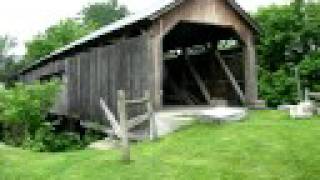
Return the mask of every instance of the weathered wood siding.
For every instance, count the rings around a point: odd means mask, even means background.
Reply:
[[[51,76],[59,74],[63,74],[65,71],[65,61],[61,60],[57,60],[55,61],[49,62],[44,66],[38,68],[23,75],[21,75],[19,80],[26,83],[37,80],[39,80],[45,76]]]
[[[28,82],[41,79],[42,77],[63,72],[62,76],[65,77],[65,89],[63,93],[65,96],[65,101],[63,104],[63,109],[59,114],[64,113],[69,116],[78,117],[82,120],[87,120],[96,122],[102,124],[108,124],[100,107],[99,99],[103,98],[113,113],[117,116],[117,90],[126,90],[127,99],[135,99],[143,96],[144,91],[152,89],[152,80],[149,75],[153,73],[150,48],[148,34],[133,38],[119,40],[116,44],[99,47],[93,47],[84,52],[80,52],[71,57],[68,57],[63,60],[53,61],[43,66],[20,77],[20,81]],[[61,109],[59,106],[54,109]]]
[[[107,124],[99,104],[100,98],[103,98],[113,113],[117,116],[117,90],[121,89],[126,90],[127,98],[132,99],[142,97],[144,90],[151,89],[149,76],[150,70],[150,48],[148,44],[149,40],[147,35],[127,40],[121,40],[116,44],[103,47],[93,48],[89,49],[87,52],[83,52],[74,57],[68,59],[67,62],[66,68],[68,84],[69,115],[80,116],[80,119],[94,121],[101,124]]]

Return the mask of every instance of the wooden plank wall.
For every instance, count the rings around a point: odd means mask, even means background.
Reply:
[[[54,61],[48,62],[47,64],[29,72],[23,75],[20,75],[19,80],[24,83],[28,84],[33,82],[34,81],[43,79],[43,78],[47,80],[49,78],[53,76],[57,77],[58,74],[65,84],[66,80],[64,76],[66,69],[66,62],[63,60],[56,60]],[[49,112],[54,113],[58,115],[65,115],[68,111],[68,101],[66,101],[67,93],[68,93],[66,88],[64,87],[59,95],[57,95],[55,104]]]
[[[138,37],[127,39],[123,39],[113,45],[109,45],[102,47],[93,47],[84,52],[80,52],[72,57],[68,57],[63,60],[53,61],[42,67],[32,71],[20,77],[20,81],[27,82],[38,80],[43,76],[53,74],[64,71],[66,79],[66,99],[68,115],[72,117],[79,117],[81,120],[92,121],[102,124],[109,124],[105,118],[99,104],[100,97],[103,98],[113,113],[117,116],[117,90],[121,89],[126,90],[127,99],[135,99],[143,96],[144,90],[148,90],[152,89],[151,74],[153,74],[151,60],[151,49],[149,45],[150,40],[148,35],[142,35]],[[142,110],[135,109],[131,111],[132,116]]]
[[[90,48],[87,52],[83,52],[68,60],[67,70],[68,86],[69,94],[68,92],[70,114],[80,116],[81,120],[91,121],[103,124],[108,124],[108,122],[105,118],[99,104],[100,98],[103,98],[113,113],[117,116],[117,90],[124,89],[128,95],[127,98],[133,99],[142,97],[144,90],[151,88],[150,77],[149,79],[150,69],[150,52],[148,44],[149,38],[145,35],[138,37],[120,41],[116,44],[103,47]],[[136,113],[141,110],[135,109],[132,114]]]
[[[26,83],[29,83],[36,80],[40,80],[40,78],[44,76],[48,76],[61,73],[60,74],[65,72],[65,61],[61,60],[58,60],[50,62],[44,66],[40,67],[39,68],[32,71],[28,72],[25,74],[20,76],[19,80]]]

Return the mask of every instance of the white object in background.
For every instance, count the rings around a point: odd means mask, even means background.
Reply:
[[[213,109],[200,111],[199,113],[199,117],[202,117],[202,122],[208,121],[211,122],[216,120],[233,121],[239,121],[243,119],[247,114],[247,109],[241,108],[233,108],[223,107],[219,107]]]
[[[90,144],[88,147],[88,148],[98,150],[108,150],[115,149],[120,147],[120,145],[118,140],[114,140],[109,138],[107,138],[103,140],[99,140]]]
[[[278,108],[278,110],[285,111],[289,111],[293,108],[297,106],[295,105],[279,105]]]
[[[171,133],[179,129],[184,126],[190,125],[195,122],[195,121],[194,117],[185,112],[175,111],[169,111],[167,112],[159,112],[155,113],[155,118],[157,130],[157,135],[160,137],[162,137]]]
[[[311,118],[314,114],[316,109],[315,104],[311,101],[300,102],[297,106],[291,106],[290,111],[290,115],[292,118],[299,119],[304,119]]]
[[[190,125],[195,122],[201,120],[201,122],[230,122],[241,121],[247,114],[247,109],[245,108],[218,107],[205,107],[203,108],[188,108],[164,110],[159,112],[155,112],[155,118],[157,130],[157,134],[162,137],[176,131],[185,126]]]

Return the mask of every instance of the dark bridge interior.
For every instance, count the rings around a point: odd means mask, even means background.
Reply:
[[[210,25],[195,23],[181,22],[172,29],[164,38],[163,44],[164,58],[163,81],[163,106],[181,106],[208,105],[217,106],[221,105],[236,106],[240,105],[240,99],[228,77],[218,60],[215,53],[217,49],[220,53],[228,67],[236,79],[242,90],[244,90],[244,76],[242,44],[238,36],[232,28],[228,27]]]

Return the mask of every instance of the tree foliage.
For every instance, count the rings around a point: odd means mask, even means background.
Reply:
[[[316,78],[315,76],[316,72],[320,71],[317,67],[320,56],[319,50],[320,44],[320,5],[316,3],[304,3],[300,0],[296,0],[295,3],[288,5],[283,5],[279,6],[273,5],[259,9],[255,17],[258,23],[260,24],[262,32],[258,49],[260,70],[260,95],[267,100],[269,105],[274,106],[284,103],[295,102],[297,99],[297,88],[293,88],[297,82],[291,81],[294,76],[293,70],[296,66],[301,68],[303,87],[308,87],[312,88],[317,87],[320,83],[319,81],[311,80],[311,78]]]
[[[118,0],[108,0],[108,1],[89,5],[82,10],[81,13],[83,17],[83,20],[85,24],[94,24],[99,28],[105,25],[107,25],[115,21],[120,19],[129,14],[129,12],[126,6],[119,5]]]
[[[0,36],[0,83],[7,83],[10,76],[11,75],[15,72],[16,68],[14,56],[10,55],[10,50],[16,46],[16,41],[12,38],[8,36]]]
[[[81,16],[80,20],[72,19],[68,19],[60,21],[59,23],[50,27],[43,33],[37,35],[30,41],[26,43],[26,47],[27,51],[23,63],[22,61],[23,66],[28,66],[33,62],[49,54],[55,50],[64,46],[86,35],[100,27],[111,23],[123,17],[128,14],[128,9],[124,6],[120,6],[117,0],[111,0],[106,2],[100,3],[91,4],[86,7],[80,12]]]
[[[28,130],[30,134],[34,135],[34,133],[40,126],[44,121],[47,114],[49,110],[55,102],[56,96],[60,88],[59,82],[53,81],[45,84],[35,83],[31,85],[24,85],[19,83],[14,87],[8,89],[0,88],[0,122],[4,122],[7,124],[20,124],[25,125]]]
[[[46,55],[47,55],[53,51],[70,43],[71,42],[76,40],[87,34],[95,29],[95,27],[88,25],[84,25],[78,21],[73,19],[69,19],[58,22],[60,24],[54,25],[49,28],[42,34],[37,35],[34,39],[26,43],[27,52],[25,59],[28,61],[32,61],[37,60]]]
[[[295,102],[297,96],[296,85],[296,81],[294,77],[288,76],[286,71],[282,69],[279,70],[273,73],[267,71],[262,69],[260,72],[259,87],[260,91],[260,95],[267,101],[270,106],[273,106],[281,104],[291,104]]]
[[[320,92],[320,52],[315,52],[308,55],[303,59],[299,65],[299,67],[302,79],[303,79],[303,86],[310,88],[313,91]]]

